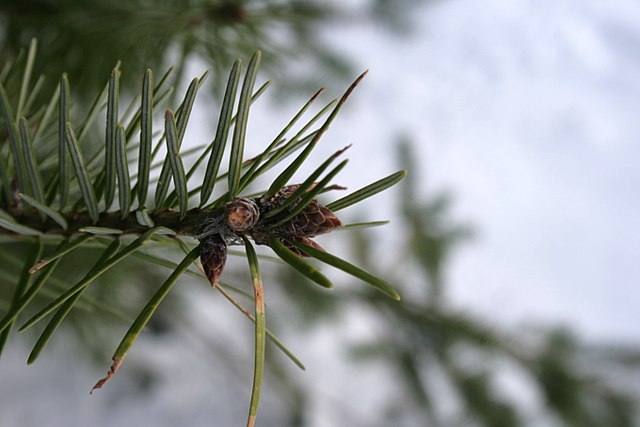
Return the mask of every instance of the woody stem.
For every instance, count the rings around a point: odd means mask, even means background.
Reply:
[[[119,211],[102,213],[96,223],[92,222],[87,211],[73,211],[63,215],[69,225],[65,231],[60,225],[48,218],[43,221],[39,213],[34,210],[24,210],[12,209],[7,212],[20,224],[41,232],[46,235],[70,236],[77,233],[81,228],[90,226],[110,228],[121,230],[123,234],[141,234],[148,230],[148,226],[138,223],[135,212],[131,212],[124,220]],[[195,230],[203,223],[204,218],[219,215],[224,215],[224,209],[202,210],[195,208],[188,211],[184,218],[180,220],[180,213],[172,210],[161,210],[148,214],[156,227],[161,226],[169,228],[179,234],[194,234]],[[12,231],[0,228],[0,235],[17,235]]]

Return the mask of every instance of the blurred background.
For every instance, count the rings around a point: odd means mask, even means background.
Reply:
[[[327,87],[326,100],[339,95],[365,68],[370,70],[299,177],[337,149],[351,143],[349,166],[338,181],[353,190],[403,167],[410,173],[401,185],[340,214],[344,222],[393,220],[387,227],[334,233],[318,239],[323,246],[385,278],[399,289],[404,299],[398,304],[335,272],[334,290],[319,289],[285,266],[264,263],[268,326],[307,365],[303,373],[271,345],[258,424],[264,426],[640,426],[640,332],[638,325],[640,262],[640,169],[636,166],[640,150],[640,2],[583,0],[285,1],[84,1],[0,1],[0,53],[3,62],[16,61],[33,36],[39,38],[38,71],[47,74],[42,91],[48,97],[62,72],[69,73],[76,111],[89,104],[103,86],[116,60],[122,60],[123,84],[133,98],[147,66],[158,75],[174,64],[178,100],[191,78],[211,69],[206,92],[197,102],[184,144],[208,144],[215,131],[220,91],[232,61],[262,48],[265,63],[258,80],[274,80],[267,94],[252,107],[247,154],[259,153],[319,86]],[[24,365],[34,336],[13,334],[0,362],[0,426],[84,425],[229,426],[243,423],[250,392],[253,363],[253,326],[205,283],[184,278],[135,346],[116,378],[104,389],[89,397],[88,390],[109,366],[111,353],[128,323],[99,313],[77,313],[33,367]],[[148,270],[133,259],[105,279],[126,283],[95,295],[133,316],[144,302],[141,289],[157,287],[169,271]],[[230,257],[224,278],[244,289],[251,289],[244,257]],[[1,273],[12,268],[7,242],[0,245]]]

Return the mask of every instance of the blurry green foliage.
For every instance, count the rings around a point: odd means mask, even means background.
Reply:
[[[71,0],[30,0],[22,1],[2,0],[0,4],[0,63],[17,60],[22,49],[34,37],[39,40],[40,48],[35,70],[47,74],[46,89],[50,89],[64,71],[74,84],[74,93],[87,95],[104,83],[104,73],[121,60],[124,75],[137,75],[137,71],[149,68],[159,70],[178,64],[176,81],[182,82],[187,61],[201,59],[215,76],[223,75],[237,57],[248,57],[259,48],[264,54],[263,68],[271,79],[287,83],[285,89],[294,93],[302,88],[318,88],[318,82],[326,83],[328,76],[346,77],[352,73],[350,60],[327,46],[320,31],[338,23],[376,21],[390,29],[407,28],[406,17],[411,16],[411,9],[420,4],[420,0],[393,2],[380,0],[355,6],[338,2],[287,0],[187,0],[91,0],[79,2]],[[123,88],[133,88],[138,80],[123,79]],[[404,18],[403,25],[396,24]],[[218,94],[222,85],[217,85]]]

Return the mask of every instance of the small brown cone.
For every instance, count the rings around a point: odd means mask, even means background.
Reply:
[[[212,285],[216,284],[223,271],[227,256],[227,245],[220,235],[215,234],[201,241],[201,249],[200,258],[206,275]]]

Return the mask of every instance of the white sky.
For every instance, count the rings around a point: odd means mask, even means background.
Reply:
[[[459,305],[502,320],[519,321],[565,322],[580,329],[587,338],[640,338],[636,320],[640,301],[640,261],[640,171],[637,167],[640,151],[640,3],[632,1],[447,0],[425,9],[415,17],[412,38],[390,38],[371,26],[332,29],[329,39],[371,72],[356,94],[353,110],[348,110],[327,138],[353,141],[350,181],[367,181],[391,171],[396,165],[388,165],[396,135],[409,132],[419,150],[421,170],[409,172],[420,175],[427,191],[452,190],[456,217],[474,225],[479,236],[459,249],[450,268],[450,296]]]

